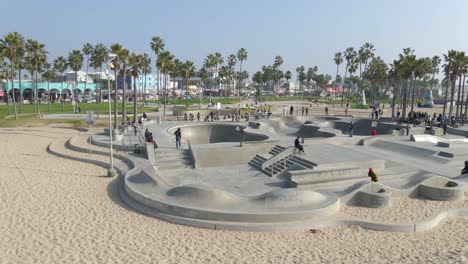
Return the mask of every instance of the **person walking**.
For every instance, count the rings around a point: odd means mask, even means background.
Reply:
[[[176,141],[176,147],[177,149],[181,148],[181,132],[180,128],[177,128],[177,129],[174,133]]]
[[[305,109],[306,116],[308,116],[309,108],[307,106]]]
[[[353,136],[353,132],[355,125],[352,120],[351,122],[350,120],[349,127],[349,134],[351,138]]]
[[[325,107],[325,113],[327,117],[328,115],[328,107]]]
[[[443,121],[442,127],[443,129],[443,135],[446,135],[447,127],[447,121]]]
[[[197,112],[197,121],[200,122],[200,112]]]
[[[290,109],[290,115],[293,115],[294,108],[291,104]]]
[[[300,154],[301,152],[304,153],[304,149],[302,145],[301,145],[299,141],[300,137],[298,136],[295,140],[294,145],[295,143],[295,146],[299,151]]]

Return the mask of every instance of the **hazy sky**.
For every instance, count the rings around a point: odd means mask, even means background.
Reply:
[[[61,55],[65,56],[73,49],[81,49],[84,43],[121,43],[131,51],[152,54],[149,45],[152,36],[162,36],[167,48],[181,60],[194,60],[198,68],[209,53],[221,52],[225,57],[243,47],[248,50],[248,61],[243,64],[251,74],[263,65],[272,64],[275,55],[281,55],[284,60],[283,71],[290,70],[294,73],[297,66],[302,65],[306,67],[317,65],[320,72],[334,74],[336,67],[332,60],[334,53],[351,46],[358,48],[365,42],[374,43],[377,54],[390,63],[404,47],[414,48],[418,56],[442,55],[449,49],[467,50],[468,41],[468,0],[291,0],[287,1],[271,0],[237,0],[233,1],[213,0],[170,0],[162,1],[140,0],[124,1],[88,0],[74,1],[52,0],[0,0],[4,8],[0,16],[0,35],[16,30],[26,37],[36,39],[47,45],[50,60]]]

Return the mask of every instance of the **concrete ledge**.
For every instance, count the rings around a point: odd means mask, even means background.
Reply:
[[[462,200],[464,197],[464,186],[461,184],[444,177],[433,177],[428,179],[419,185],[418,190],[418,195],[427,198],[435,200],[444,201],[453,201]]]
[[[437,146],[447,148],[451,147],[450,146],[450,144],[446,142],[443,142],[439,141],[438,143],[437,141]]]
[[[439,156],[449,158],[454,158],[455,155],[452,153],[447,152],[443,151],[440,151],[436,154]]]

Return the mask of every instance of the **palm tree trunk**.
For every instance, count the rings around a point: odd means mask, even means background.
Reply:
[[[164,88],[163,97],[164,102],[163,109],[163,115],[165,118],[166,114],[166,92],[167,88],[166,75],[168,74],[164,74],[165,76]]]
[[[449,119],[453,114],[453,104],[455,93],[456,80],[451,80],[451,95],[450,99],[451,98],[448,117]]]
[[[114,70],[114,91],[114,124],[113,122],[114,129],[117,129],[118,119],[118,106],[117,102],[118,88],[118,83],[117,79],[118,77],[117,72],[114,67]],[[111,96],[109,93],[109,100],[111,100]]]
[[[343,104],[344,98],[344,88],[346,80],[347,74],[347,72],[348,64],[345,68],[345,72],[343,82],[342,88],[341,99],[341,104]]]
[[[398,93],[397,89],[397,85],[395,85],[394,88],[392,103],[392,118],[395,118],[395,106],[397,99]]]
[[[39,102],[38,89],[38,72],[39,72],[36,64],[36,69],[35,73],[36,75],[35,79],[36,87],[36,97],[38,117],[41,118],[40,106]]]
[[[18,71],[19,88],[20,94],[20,113],[24,112],[23,111],[23,99],[21,87],[21,68],[19,68]]]
[[[49,84],[50,84],[49,80],[47,80],[48,97],[48,112],[50,112],[50,104],[51,100],[50,99],[50,88]]]
[[[242,78],[242,64],[243,60],[240,60],[240,65],[239,78],[240,76],[238,86],[239,87],[238,90],[238,98],[240,99],[241,90],[243,81]]]
[[[63,71],[61,74],[61,91],[60,95],[62,110],[63,113],[64,111],[64,104],[63,89]]]
[[[462,73],[459,78],[459,81],[458,92],[456,106],[456,115],[455,113],[456,118],[462,117],[461,116],[461,110],[459,114],[459,111],[460,100],[461,91],[462,75]]]
[[[8,115],[12,114],[11,113],[10,105],[9,94],[10,89],[8,87],[9,80],[7,75],[6,80],[6,87],[3,87],[3,83],[1,88],[5,88],[5,94],[7,101]]]
[[[411,106],[411,113],[413,113],[414,109],[414,100],[415,96],[416,84],[416,80],[417,79],[413,80],[412,91]]]
[[[136,122],[137,118],[137,91],[136,78],[138,78],[134,76],[134,80],[133,84],[134,83],[133,87],[134,91],[133,106],[133,121]]]
[[[13,63],[11,63],[11,75],[12,91],[12,97],[14,108],[14,113],[15,119],[18,119],[17,113],[16,102],[15,94],[14,83],[14,70]],[[7,99],[9,96],[7,92],[7,94]],[[10,108],[9,110],[9,115],[10,113]]]
[[[127,122],[127,118],[126,120],[127,115],[126,104],[127,99],[126,96],[126,84],[127,86],[126,79],[126,66],[124,63],[123,72],[123,91],[122,108],[122,125],[125,125]]]
[[[89,55],[87,55],[87,63],[85,79],[84,90],[82,91],[86,91],[87,84],[87,80],[89,67]]]
[[[464,97],[464,91],[465,83],[465,79],[466,75],[464,73],[463,78],[462,91],[461,95],[460,112],[459,117],[464,119],[466,115],[463,114]]]
[[[407,92],[408,84],[409,80],[405,80],[402,93],[403,93],[403,98],[402,96],[403,101],[401,105],[402,105],[402,117],[405,118],[406,118],[406,114],[407,98]]]
[[[444,101],[443,111],[442,115],[445,119],[446,110],[448,95],[449,81],[450,83],[449,77],[447,77],[445,90]]]

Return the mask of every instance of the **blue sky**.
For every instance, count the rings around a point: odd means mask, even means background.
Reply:
[[[284,60],[283,70],[290,70],[294,73],[296,67],[300,65],[307,67],[317,65],[320,72],[334,75],[336,65],[331,61],[335,53],[351,46],[357,48],[367,41],[375,45],[377,54],[390,63],[405,46],[415,49],[418,56],[442,55],[449,49],[466,50],[468,43],[468,1],[464,0],[351,0],[291,0],[287,1],[269,0],[240,0],[232,1],[198,0],[146,1],[142,0],[124,1],[91,0],[71,1],[49,0],[0,0],[8,2],[0,17],[0,35],[16,30],[26,37],[36,39],[48,46],[50,60],[61,55],[66,55],[73,49],[81,49],[84,43],[103,43],[107,45],[118,42],[135,52],[152,54],[148,44],[152,36],[159,35],[165,40],[166,48],[182,60],[194,60],[198,68],[209,53],[221,52],[225,57],[243,47],[248,50],[249,57],[245,67],[251,74],[263,65],[272,64],[275,55],[281,55]]]

